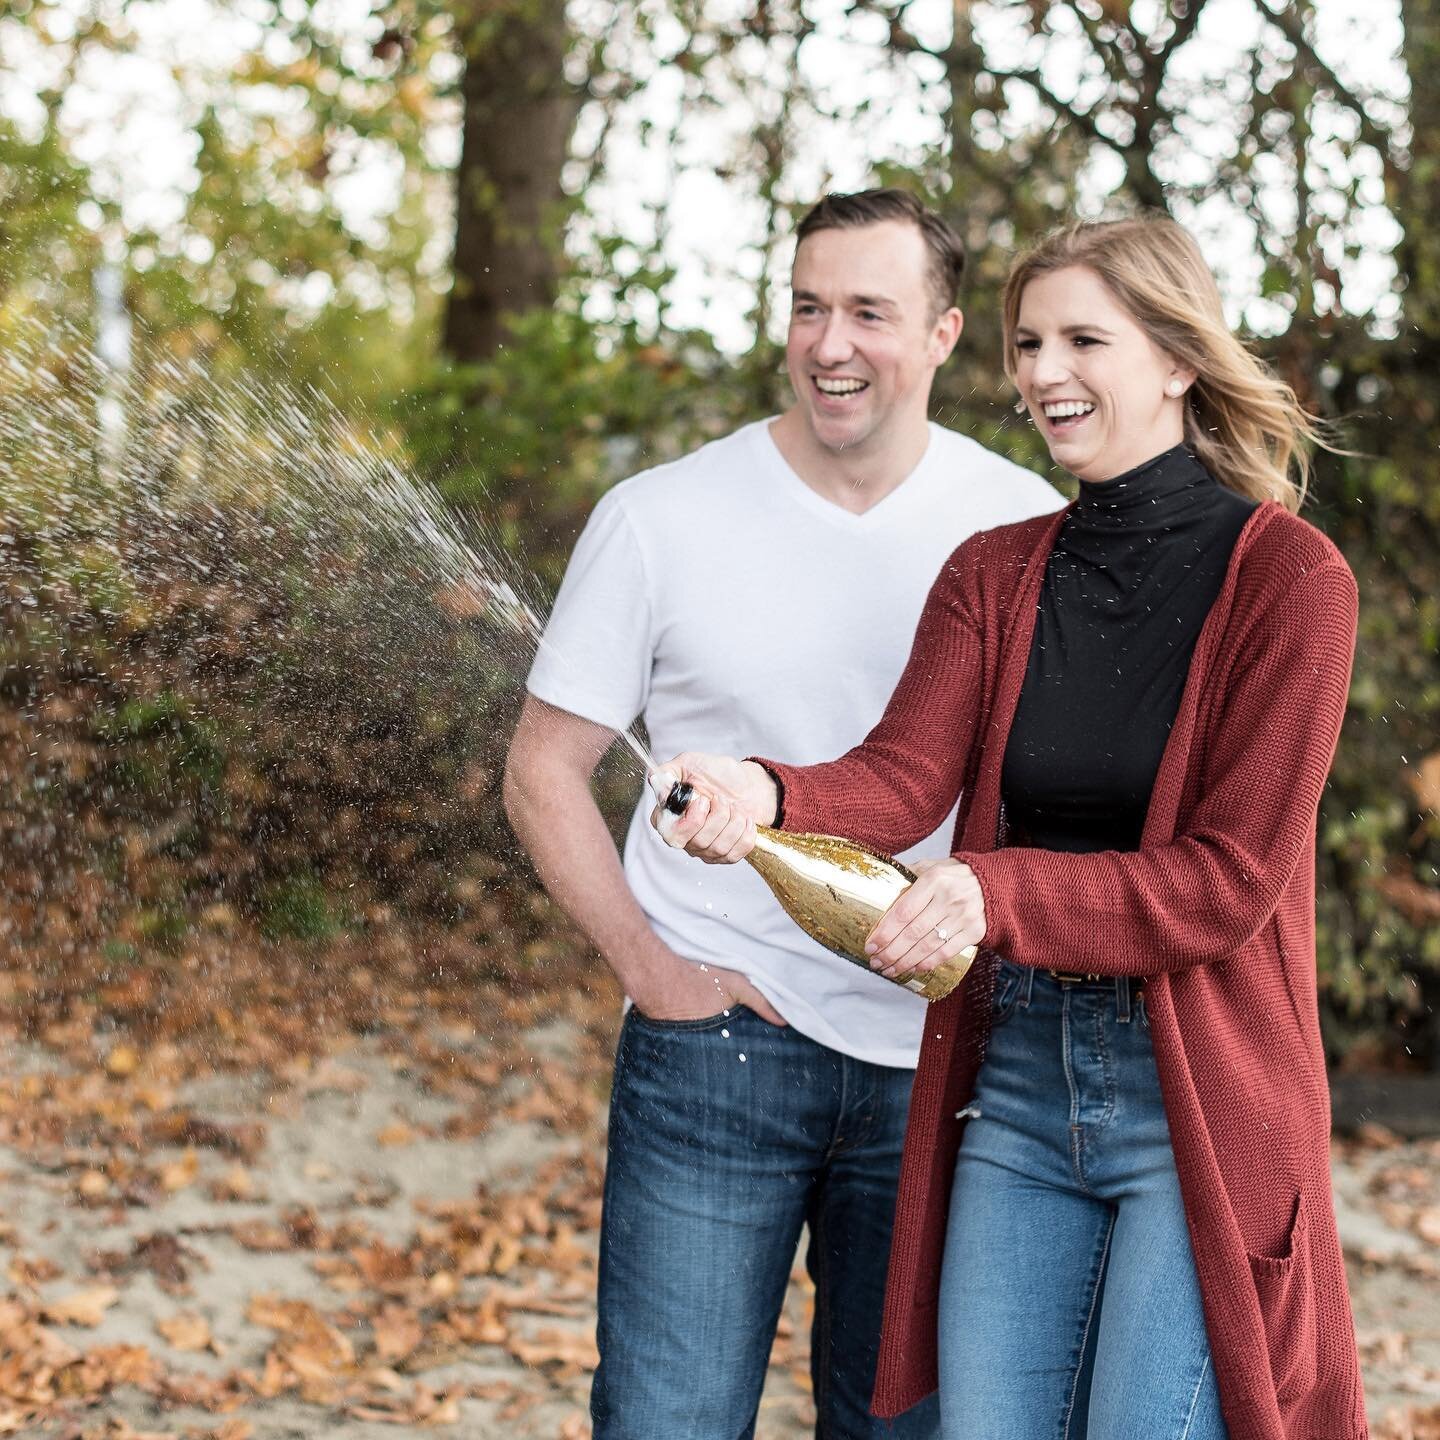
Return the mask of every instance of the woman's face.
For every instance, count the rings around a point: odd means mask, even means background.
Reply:
[[[1184,435],[1184,397],[1196,374],[1159,349],[1093,270],[1079,265],[1043,273],[1028,283],[1022,293],[1015,339],[1018,388],[1032,418],[1046,440],[1054,461],[1082,480],[1103,481],[1117,477],[1180,443]]]

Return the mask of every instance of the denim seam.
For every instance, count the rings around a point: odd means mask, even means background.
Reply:
[[[1062,994],[1062,1056],[1070,1102],[1069,1128],[1072,1175],[1082,1191],[1088,1195],[1093,1194],[1085,1176],[1083,1155],[1084,1145],[1083,1127],[1079,1124],[1079,1092],[1074,1070],[1074,1055],[1071,1026],[1071,995],[1067,989]]]
[[[1104,1088],[1105,1106],[1100,1122],[1100,1126],[1108,1126],[1113,1118],[1117,1093],[1116,1067],[1111,1063],[1111,1051],[1106,1038],[1108,1010],[1105,1004],[1096,1007],[1096,1043],[1101,1066],[1101,1072]]]
[[[826,1169],[841,1154],[848,1128],[848,1118],[851,1057],[842,1053],[839,1057],[840,1088],[834,1112],[835,1120],[825,1152],[823,1164]],[[864,1141],[864,1135],[855,1138]]]
[[[1207,1350],[1191,1399],[1184,1426],[1178,1440],[1188,1440],[1198,1405],[1200,1395],[1210,1364],[1210,1356]]]
[[[818,1224],[821,1205],[815,1202],[806,1217],[810,1228],[810,1252],[815,1255],[815,1265],[811,1275],[816,1285],[811,1335],[811,1368],[812,1390],[816,1412],[816,1434],[824,1433],[830,1404],[831,1340],[830,1328],[831,1307],[834,1303],[822,1227]]]
[[[1101,1296],[1101,1283],[1116,1221],[1116,1214],[1112,1211],[1096,1261],[1092,1268],[1090,1303],[1076,1353],[1069,1400],[1065,1412],[1061,1440],[1069,1440],[1078,1394],[1079,1379],[1091,1329],[1094,1323]]]

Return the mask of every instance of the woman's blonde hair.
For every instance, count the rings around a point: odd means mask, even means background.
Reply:
[[[1258,500],[1273,500],[1296,512],[1309,486],[1311,444],[1329,449],[1321,422],[1302,407],[1293,390],[1233,334],[1226,322],[1218,286],[1193,237],[1175,221],[1157,216],[1113,221],[1073,223],[1051,234],[1012,265],[1003,295],[1004,364],[1012,382],[1018,370],[1015,337],[1023,291],[1038,276],[1071,266],[1084,266],[1097,274],[1160,350],[1197,373],[1186,403],[1184,440],[1214,477],[1231,489]]]

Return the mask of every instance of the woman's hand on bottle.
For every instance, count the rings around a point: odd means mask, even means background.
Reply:
[[[754,845],[756,823],[771,824],[779,801],[774,780],[760,765],[723,756],[687,752],[664,764],[650,777],[660,802],[652,812],[651,822],[668,844],[712,864],[732,864],[744,859]],[[664,809],[664,801],[675,783],[687,781],[696,791],[683,815],[673,815]]]
[[[896,900],[872,932],[865,947],[872,968],[888,978],[902,981],[912,975],[921,975],[959,957],[966,948],[983,942],[986,926],[983,895],[977,877],[969,866],[953,858],[912,862],[918,879]]]

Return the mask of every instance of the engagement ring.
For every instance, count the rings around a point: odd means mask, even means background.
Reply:
[[[940,926],[936,926],[936,933],[939,939],[943,942],[947,941],[950,936],[948,930]]]

